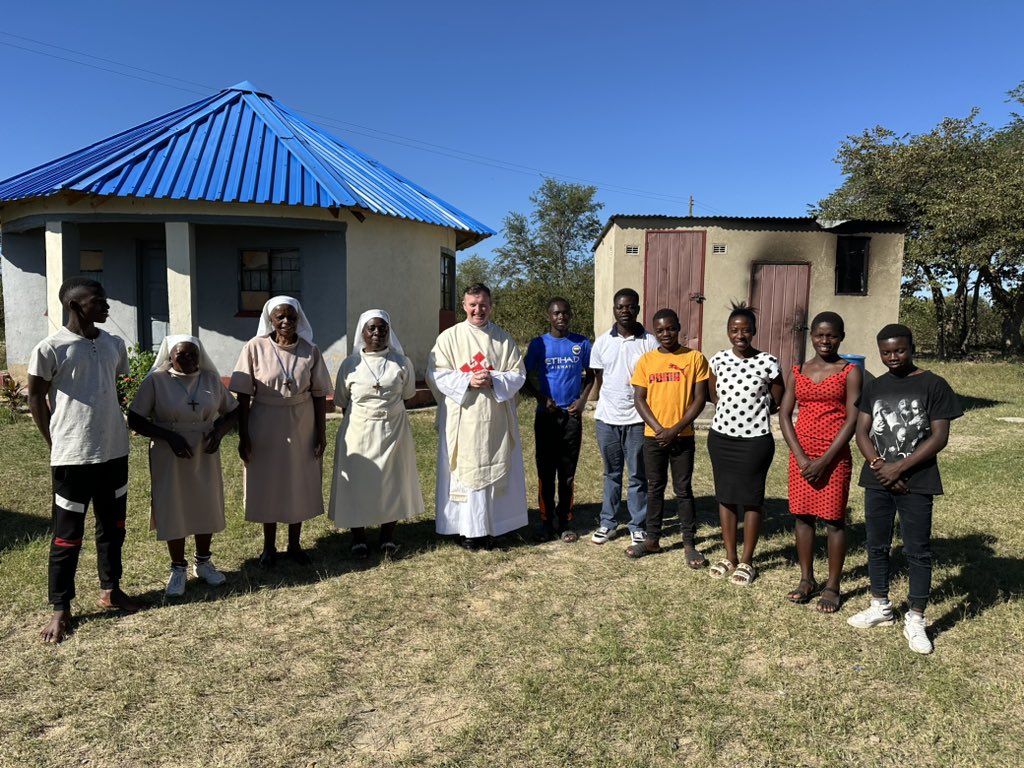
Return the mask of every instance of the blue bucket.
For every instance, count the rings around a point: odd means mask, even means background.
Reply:
[[[845,360],[849,363],[857,365],[859,367],[862,374],[865,372],[865,356],[850,354],[840,354],[839,357]]]

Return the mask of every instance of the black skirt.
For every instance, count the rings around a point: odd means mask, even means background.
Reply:
[[[758,507],[764,504],[766,477],[775,453],[775,441],[771,434],[750,438],[740,438],[725,435],[711,429],[708,434],[707,446],[713,470],[716,500],[722,504]]]

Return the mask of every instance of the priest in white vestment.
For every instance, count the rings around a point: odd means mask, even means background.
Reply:
[[[491,299],[489,288],[481,284],[468,287],[462,303],[468,320],[444,331],[438,338],[428,360],[427,380],[438,403],[437,424],[439,435],[436,494],[436,529],[439,534],[463,536],[471,543],[500,535],[527,525],[526,484],[515,397],[525,381],[525,366],[518,346],[509,334],[490,321]]]

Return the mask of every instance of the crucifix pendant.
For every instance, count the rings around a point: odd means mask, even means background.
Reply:
[[[382,388],[379,382],[373,385],[373,388],[378,395],[379,395],[382,389]]]
[[[198,404],[198,402],[194,400],[194,398],[188,402],[193,412],[195,411]]]

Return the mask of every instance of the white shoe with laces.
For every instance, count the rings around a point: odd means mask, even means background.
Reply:
[[[857,628],[864,629],[879,626],[892,626],[896,621],[891,602],[887,599],[872,598],[870,606],[847,619],[848,624]]]
[[[610,539],[614,538],[615,533],[615,529],[601,526],[592,534],[591,539],[592,542],[599,545],[607,543]]]
[[[196,577],[201,579],[211,586],[220,586],[226,582],[226,578],[224,574],[218,570],[211,559],[207,559],[203,561],[197,560],[193,568],[193,572]]]
[[[908,642],[909,648],[916,653],[929,654],[935,649],[926,632],[926,623],[924,615],[913,611],[908,611],[905,616],[903,633]]]
[[[641,544],[645,543],[647,537],[645,531],[641,530],[631,532],[631,544]]]
[[[171,597],[181,597],[185,592],[187,580],[187,567],[172,564],[170,570],[170,574],[165,591],[165,595]]]

